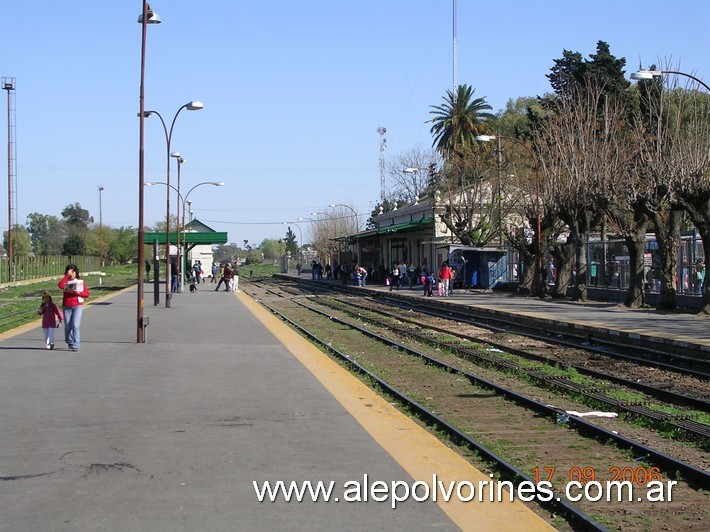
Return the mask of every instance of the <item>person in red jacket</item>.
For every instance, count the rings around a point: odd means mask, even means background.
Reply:
[[[452,277],[452,271],[447,261],[445,261],[439,270],[438,275],[442,288],[440,295],[446,296],[450,295],[449,287]]]
[[[83,309],[83,305],[84,299],[89,297],[89,292],[84,282],[80,277],[79,268],[73,264],[68,264],[65,269],[65,275],[58,284],[59,288],[63,290],[63,296],[62,309],[64,314],[65,328],[65,340],[71,351],[78,351],[80,346],[80,326]]]

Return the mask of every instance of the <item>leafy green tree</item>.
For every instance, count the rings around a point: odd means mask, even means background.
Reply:
[[[554,66],[550,69],[551,73],[547,75],[555,94],[559,98],[571,98],[581,88],[597,91],[601,87],[602,94],[614,97],[629,107],[629,117],[634,109],[633,93],[629,91],[630,83],[626,78],[624,69],[626,65],[626,58],[617,58],[611,53],[609,44],[603,41],[597,41],[596,54],[590,54],[589,59],[584,59],[580,53],[563,50],[563,57],[554,61]]]
[[[175,233],[181,226],[180,219],[179,221],[177,215],[171,214],[170,217],[170,230],[171,234]],[[157,222],[152,230],[156,232],[165,232],[166,224],[165,219],[160,220],[162,221]]]
[[[586,66],[581,53],[568,50],[563,50],[562,58],[554,60],[554,66],[550,69],[551,73],[546,75],[550,83],[555,94],[560,95],[567,94],[572,87],[582,83]]]
[[[68,205],[61,213],[66,230],[66,237],[62,247],[62,253],[65,255],[85,255],[87,252],[87,236],[89,224],[93,222],[93,217],[91,217],[88,210],[82,208],[78,202],[73,204]]]
[[[86,255],[86,240],[83,234],[76,232],[68,234],[62,247],[62,254],[71,256],[76,255]]]
[[[30,235],[27,229],[20,225],[14,225],[12,233],[13,252],[13,256],[25,256],[30,253],[31,247]],[[6,250],[8,249],[8,235],[7,231],[3,231],[3,245]]]
[[[279,257],[285,252],[285,248],[283,240],[269,239],[264,239],[260,245],[259,244],[259,249],[263,255],[264,259],[269,260],[277,259]]]
[[[68,228],[75,229],[87,230],[90,223],[93,223],[94,219],[90,214],[88,210],[82,208],[78,202],[71,205],[66,206],[61,213],[64,222]]]
[[[60,219],[55,216],[35,212],[28,215],[26,226],[30,234],[31,246],[33,252],[37,255],[57,255],[61,254],[65,235],[64,227]]]
[[[291,229],[289,225],[286,235],[285,243],[285,247],[286,251],[290,251],[293,258],[297,257],[299,249],[298,242],[295,233]]]
[[[492,119],[493,115],[487,112],[493,108],[482,98],[473,99],[474,89],[467,85],[459,85],[455,94],[451,91],[447,91],[443,105],[431,106],[433,110],[429,113],[435,116],[429,121],[433,124],[430,131],[434,136],[433,144],[442,154],[448,160],[453,156],[462,156],[466,150],[476,145],[475,137],[484,133],[488,130],[487,121]]]
[[[213,257],[215,262],[221,263],[230,262],[234,261],[236,257],[240,255],[240,249],[238,245],[234,243],[230,243],[228,244],[221,244],[213,247]]]
[[[104,254],[105,260],[111,263],[117,262],[122,265],[127,264],[133,257],[136,252],[138,243],[137,232],[131,227],[121,227],[117,229],[104,229],[103,233],[104,245]]]

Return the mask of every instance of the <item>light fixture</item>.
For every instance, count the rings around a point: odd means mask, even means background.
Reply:
[[[646,70],[639,70],[631,74],[631,79],[636,80],[649,80],[655,77],[660,77],[662,74],[662,72],[655,70],[656,71]]]
[[[146,4],[147,8],[147,13],[146,24],[160,24],[161,22],[160,16],[156,12],[151,9],[149,4]],[[137,23],[142,24],[143,22],[143,14],[141,13],[138,18]]]

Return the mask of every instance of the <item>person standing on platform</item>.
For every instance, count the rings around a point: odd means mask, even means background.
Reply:
[[[452,276],[450,267],[447,260],[442,264],[439,270],[438,275],[440,283],[440,295],[445,296],[449,296],[449,287]]]
[[[65,322],[65,340],[70,350],[75,352],[79,350],[80,346],[80,327],[83,310],[84,299],[89,297],[89,291],[84,282],[80,277],[80,273],[78,267],[73,264],[68,264],[65,269],[65,275],[58,284],[59,288],[63,290],[63,299],[62,306]]]
[[[410,260],[407,265],[407,274],[408,284],[410,289],[413,289],[414,284],[416,284],[416,269],[412,261]]]
[[[219,280],[219,281],[216,288],[215,287],[215,291],[218,291],[220,287],[225,281],[224,274],[225,268],[224,266],[220,266],[220,270],[218,274]]]
[[[226,286],[224,290],[228,292],[232,290],[233,275],[233,271],[230,262],[225,265],[223,276]]]
[[[42,303],[37,312],[38,314],[42,316],[42,326],[45,343],[45,349],[54,349],[54,329],[59,327],[59,324],[64,320],[61,312],[55,303],[53,303],[51,295],[48,291],[44,291],[42,298]]]
[[[406,263],[404,261],[400,262],[398,267],[399,271],[399,281],[398,290],[404,283],[408,275],[408,271]]]
[[[399,291],[400,283],[400,272],[398,263],[394,261],[393,267],[391,271],[390,278],[389,290],[392,291],[396,287]]]

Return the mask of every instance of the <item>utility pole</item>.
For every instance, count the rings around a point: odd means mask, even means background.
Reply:
[[[13,281],[13,247],[12,234],[14,201],[16,178],[16,147],[14,117],[15,112],[14,105],[15,77],[2,77],[2,88],[7,91],[8,155],[8,223],[7,240],[8,244],[7,248],[8,262],[8,281]]]
[[[98,186],[99,206],[99,249],[100,267],[104,268],[103,267],[104,261],[103,240],[102,207],[102,193],[105,188],[101,185]]]

